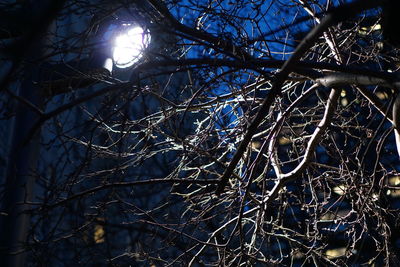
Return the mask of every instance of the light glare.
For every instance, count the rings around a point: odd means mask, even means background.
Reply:
[[[115,65],[119,68],[126,68],[131,66],[135,63],[142,57],[143,51],[148,45],[150,41],[150,37],[149,33],[144,31],[140,26],[134,26],[125,31],[115,38],[114,48],[113,53],[113,58]]]

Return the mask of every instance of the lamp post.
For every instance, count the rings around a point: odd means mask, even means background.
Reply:
[[[37,167],[40,148],[40,131],[36,131],[35,135],[26,142],[32,129],[41,118],[38,112],[21,103],[17,108],[17,113],[14,119],[13,126],[10,134],[12,138],[9,151],[9,157],[4,178],[4,193],[0,201],[0,262],[2,266],[25,266],[26,248],[25,246],[30,226],[30,218],[29,210],[35,197],[35,183],[33,175]],[[18,96],[42,110],[44,106],[44,98],[67,92],[73,89],[81,88],[100,81],[95,76],[99,74],[107,76],[112,73],[113,65],[118,68],[125,69],[130,67],[140,60],[144,49],[149,45],[150,35],[148,31],[132,23],[126,23],[117,28],[111,41],[112,49],[105,49],[111,52],[99,55],[97,60],[90,60],[85,70],[78,69],[83,61],[68,62],[72,64],[77,63],[75,72],[71,72],[71,68],[65,68],[65,64],[47,67],[63,75],[58,77],[53,76],[51,80],[44,80],[35,68],[28,68],[23,72],[31,74],[21,84]],[[35,47],[41,47],[43,37],[35,43]],[[37,60],[38,57],[31,57],[30,60]]]

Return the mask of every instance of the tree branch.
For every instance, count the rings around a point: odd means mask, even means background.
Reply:
[[[334,114],[335,109],[337,102],[339,96],[341,91],[338,89],[333,88],[329,96],[326,109],[322,119],[315,130],[310,139],[307,146],[304,156],[302,160],[295,169],[288,173],[284,174],[281,171],[279,167],[279,162],[277,162],[276,152],[273,147],[273,142],[271,142],[271,146],[269,150],[272,153],[271,158],[272,165],[276,174],[278,181],[274,187],[268,195],[263,201],[266,204],[273,200],[277,195],[282,188],[289,182],[297,178],[304,170],[308,165],[311,160],[312,155],[322,136],[329,125]]]
[[[283,65],[281,69],[276,75],[275,80],[269,93],[263,102],[255,117],[245,133],[244,137],[239,146],[229,165],[223,174],[216,190],[216,194],[218,195],[222,193],[234,169],[236,168],[237,164],[241,158],[253,136],[256,132],[259,125],[263,120],[275,98],[280,92],[282,86],[289,74],[293,71],[294,67],[308,49],[312,46],[319,36],[331,26],[351,17],[364,10],[375,7],[381,2],[379,1],[364,1],[355,2],[336,8],[325,16],[322,20],[320,24],[308,33],[295,50],[292,55]]]

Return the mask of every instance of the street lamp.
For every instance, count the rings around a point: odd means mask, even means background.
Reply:
[[[44,77],[40,82],[44,95],[51,97],[61,93],[65,93],[74,89],[83,88],[97,83],[100,81],[108,80],[111,76],[115,76],[119,78],[126,76],[128,72],[124,71],[120,72],[118,71],[113,73],[113,68],[115,67],[122,70],[130,67],[142,59],[145,51],[150,44],[151,38],[149,30],[133,23],[122,23],[124,24],[111,23],[100,38],[100,43],[103,45],[94,48],[91,56],[87,58],[76,60],[72,60],[68,62],[56,65],[52,65],[46,64],[42,76]]]
[[[115,66],[122,69],[130,67],[138,61],[143,56],[143,52],[148,46],[150,42],[151,38],[149,31],[143,28],[138,25],[127,24],[123,24],[122,28],[116,36],[113,41],[112,58]]]

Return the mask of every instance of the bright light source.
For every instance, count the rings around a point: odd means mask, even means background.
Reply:
[[[116,37],[114,41],[113,56],[113,60],[115,64],[118,68],[126,68],[131,66],[135,63],[141,58],[143,54],[143,50],[147,47],[150,42],[150,36],[149,32],[138,26],[130,26],[126,30]]]
[[[104,63],[103,66],[103,68],[109,71],[109,73],[112,73],[113,66],[113,62],[111,58],[107,58]]]

